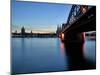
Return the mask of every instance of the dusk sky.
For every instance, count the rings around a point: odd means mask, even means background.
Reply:
[[[47,3],[31,2],[27,2],[13,1],[12,4],[12,17],[11,15],[12,19],[12,31],[18,30],[16,31],[20,32],[21,27],[24,26],[27,32],[30,32],[32,30],[34,32],[55,32],[57,28],[57,25],[61,25],[62,23],[66,23],[71,7],[71,5],[63,4]]]

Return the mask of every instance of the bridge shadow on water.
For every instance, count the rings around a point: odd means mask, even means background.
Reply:
[[[68,59],[69,63],[68,61],[69,66],[68,64],[69,71],[80,70],[85,70],[92,69],[96,69],[96,63],[93,63],[86,59],[85,56],[84,51],[83,53],[84,47],[84,43],[80,42],[82,43],[76,42],[78,43],[73,42],[75,43],[68,43],[64,42],[65,52],[66,56],[68,56]]]

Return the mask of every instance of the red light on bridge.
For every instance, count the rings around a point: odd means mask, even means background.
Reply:
[[[64,33],[61,33],[61,39],[64,40]]]

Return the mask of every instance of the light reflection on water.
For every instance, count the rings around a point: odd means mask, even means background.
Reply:
[[[61,39],[55,38],[12,38],[12,72],[15,73],[29,73],[34,72],[32,73],[37,72],[46,72],[57,71],[74,70],[83,69],[82,67],[86,64],[84,64],[78,68],[74,66],[80,66],[77,64],[84,62],[84,60],[91,62],[95,62],[95,41],[93,40],[86,40],[85,44],[83,44],[84,46],[84,51],[81,44],[80,46],[82,47],[76,47],[79,45],[71,45],[67,46],[63,43],[59,40]],[[91,64],[91,67],[83,68],[86,69],[91,69],[96,67],[92,67],[92,65]],[[82,51],[80,50],[78,49],[82,49]],[[83,57],[84,55],[85,59]],[[92,63],[93,65],[95,64],[93,63]],[[67,50],[69,49],[70,51]],[[80,55],[77,55],[78,54]],[[80,56],[82,57],[79,57]],[[73,68],[74,67],[76,68]]]
[[[95,59],[96,61],[96,49],[95,51],[96,47],[96,41],[94,40],[86,40],[85,44],[84,45],[84,51],[83,49],[84,56],[85,58],[93,63],[96,63]]]

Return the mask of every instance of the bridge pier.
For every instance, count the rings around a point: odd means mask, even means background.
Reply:
[[[85,39],[85,33],[84,32],[80,33],[70,32],[72,33],[69,33],[65,34],[67,33],[62,33],[61,37],[61,41],[68,43],[84,43]]]

